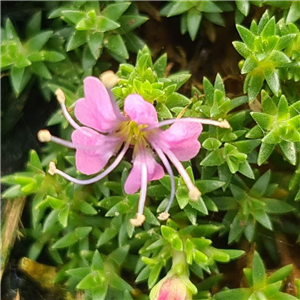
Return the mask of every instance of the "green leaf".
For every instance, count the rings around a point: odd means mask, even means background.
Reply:
[[[222,144],[218,139],[214,138],[208,138],[202,143],[202,147],[205,148],[205,149],[210,151],[218,149]]]
[[[19,40],[19,38],[12,23],[9,18],[7,18],[5,26],[5,29],[6,39],[13,40]]]
[[[276,31],[275,33],[275,19],[273,16],[267,23],[264,27],[261,33],[261,37],[262,35],[263,39],[265,39],[269,38],[271,36],[275,35]]]
[[[187,11],[192,7],[195,5],[189,1],[175,1],[169,3],[160,11],[160,15],[163,16],[169,17],[182,14],[183,13]]]
[[[39,61],[43,61],[58,62],[64,59],[65,57],[62,53],[55,51],[48,51],[42,50],[42,51],[34,53],[28,56],[29,59],[33,62]]]
[[[267,68],[265,69],[264,70],[264,75],[269,87],[270,87],[271,91],[277,96],[280,90],[280,85],[278,71],[273,68]]]
[[[26,46],[28,47],[28,51],[31,52],[33,52],[40,51],[52,35],[54,33],[51,31],[44,31],[46,32],[42,32],[32,37],[32,38],[27,41]]]
[[[248,16],[250,9],[250,4],[248,0],[238,0],[236,1],[235,2],[235,3],[238,9],[244,16]]]
[[[35,150],[30,150],[30,154],[29,161],[30,167],[34,167],[40,170],[44,170],[43,169],[41,162],[37,153]]]
[[[13,186],[5,190],[2,195],[3,198],[14,198],[22,196],[24,196],[24,192],[22,192],[21,187],[22,186],[16,185],[14,186]]]
[[[255,139],[253,140],[246,140],[234,142],[233,144],[240,152],[247,153],[247,154],[254,150],[260,143],[260,141],[259,139]]]
[[[224,182],[217,180],[197,180],[195,183],[198,188],[201,192],[201,194],[206,194],[215,190],[222,187],[224,184]]]
[[[275,128],[265,135],[265,136],[262,140],[263,143],[270,144],[274,144],[274,145],[278,143],[278,142],[282,140],[281,139],[280,135],[279,128],[276,128],[275,126]]]
[[[104,232],[101,234],[99,239],[97,243],[97,247],[99,247],[105,244],[116,236],[118,232],[115,228],[106,228]]]
[[[286,18],[286,22],[289,23],[293,23],[299,19],[300,17],[300,2],[298,1],[293,1],[289,10],[288,14]]]
[[[273,273],[267,278],[266,282],[268,285],[276,282],[284,280],[292,271],[293,269],[293,265],[291,264],[289,264],[277,270]]]
[[[252,290],[249,288],[239,288],[237,289],[230,289],[216,293],[214,296],[214,299],[217,300],[231,300],[235,299],[244,300],[249,300],[252,293]]]
[[[78,238],[78,239],[82,239],[86,237],[92,230],[92,227],[88,226],[84,226],[86,227],[78,227],[75,229],[75,233]]]
[[[76,236],[75,232],[70,232],[72,233],[69,233],[64,236],[56,241],[52,246],[52,248],[56,248],[54,249],[60,248],[64,248],[68,247],[72,245],[78,241],[78,237]]]
[[[271,173],[269,169],[268,171],[263,174],[255,183],[252,187],[249,192],[250,195],[256,197],[260,197],[264,195],[268,187],[270,180]]]
[[[212,198],[213,200],[216,204],[219,210],[227,211],[232,210],[236,210],[238,209],[238,205],[237,201],[234,198],[230,197],[225,196],[221,197],[214,197]]]
[[[238,171],[245,176],[249,178],[254,179],[255,177],[253,171],[251,167],[247,161],[242,162],[244,163],[240,163]]]
[[[296,165],[297,161],[297,152],[296,148],[295,143],[291,142],[289,142],[282,140],[279,144],[279,146],[284,155],[287,159],[292,165]]]
[[[252,242],[254,239],[256,232],[256,222],[252,216],[250,215],[247,221],[247,224],[244,230],[244,234],[246,238],[249,242]]]
[[[37,34],[41,31],[41,27],[42,13],[40,10],[39,12],[35,13],[27,23],[26,25],[25,34],[26,37],[31,37]]]
[[[257,162],[259,166],[263,164],[269,157],[273,151],[275,147],[275,144],[270,144],[262,143],[260,148],[258,158],[258,162]]]
[[[114,20],[112,21],[117,21],[128,8],[130,6],[131,2],[117,2],[119,3],[110,4],[107,6],[105,8],[102,12],[102,15],[109,19]]]
[[[190,206],[202,213],[202,214],[207,215],[208,215],[208,211],[206,206],[202,198],[201,198],[196,201],[191,201],[189,202]]]
[[[274,118],[274,117],[264,113],[255,112],[251,112],[251,115],[252,117],[261,128],[266,130],[267,129],[271,128],[273,124]]]
[[[65,202],[63,200],[47,195],[46,197],[46,201],[50,204],[53,209],[60,209],[64,207],[65,206]]]
[[[96,60],[91,52],[90,48],[86,46],[84,49],[82,59],[82,65],[84,70],[87,74],[91,74],[92,72],[92,67],[95,65],[96,61]]]
[[[170,95],[165,103],[166,106],[170,109],[176,107],[183,107],[191,103],[191,102],[188,98],[183,95],[176,92],[175,92]]]
[[[72,276],[73,277],[80,278],[80,279],[84,277],[90,273],[91,271],[89,267],[82,267],[78,268],[66,270],[66,273]]]
[[[202,11],[208,13],[217,13],[222,12],[221,8],[215,3],[211,1],[199,1],[196,6],[199,11]]]
[[[243,41],[249,49],[253,49],[254,45],[254,44],[256,37],[251,31],[244,27],[240,25],[236,25],[236,27]]]
[[[40,62],[33,62],[30,68],[31,68],[32,72],[39,76],[40,77],[44,79],[52,79],[52,76],[49,70],[45,64],[46,63]]]
[[[78,30],[95,30],[97,27],[97,16],[95,11],[93,10],[90,11],[86,13],[86,17],[80,20],[77,24],[75,28]],[[110,20],[108,19],[108,24]],[[116,22],[111,21],[114,23]],[[104,18],[103,16],[102,19]],[[106,17],[104,20],[105,21]],[[108,27],[110,26],[105,26]],[[103,23],[105,23],[104,21]]]
[[[278,105],[278,119],[284,119],[289,117],[288,112],[289,114],[289,107],[288,102],[284,95],[282,95],[279,100]]]
[[[250,101],[254,100],[259,93],[263,85],[264,79],[264,75],[260,73],[254,74],[250,73],[250,75],[249,82],[245,81],[245,84],[247,83],[247,85],[245,85],[247,93]]]
[[[90,49],[95,59],[98,59],[102,51],[103,43],[103,33],[101,32],[95,32],[89,36],[88,43]]]
[[[264,211],[260,211],[256,210],[252,212],[253,217],[262,225],[266,228],[270,230],[273,230],[273,227],[270,219],[268,215]]]
[[[264,265],[262,260],[257,252],[255,251],[254,253],[252,265],[252,275],[253,289],[256,290],[257,290],[263,287],[265,283],[266,274]]]
[[[68,224],[69,215],[70,211],[70,207],[68,206],[67,206],[62,209],[61,209],[59,213],[58,218],[59,221],[62,226],[62,227],[66,228]]]
[[[178,89],[185,83],[186,83],[191,76],[191,74],[190,74],[185,71],[181,71],[181,72],[176,73],[169,76],[168,77],[169,81],[170,79],[172,83],[176,83],[177,85],[177,89]]]
[[[109,258],[115,262],[118,266],[122,264],[123,264],[127,257],[129,250],[129,245],[125,245],[125,246],[120,247],[115,250],[109,254]]]
[[[124,16],[120,17],[119,21],[122,34],[125,34],[137,28],[148,20],[148,18],[143,16],[137,15],[122,15]]]
[[[243,66],[241,70],[241,74],[246,74],[252,71],[256,68],[257,68],[258,64],[258,61],[256,57],[254,56],[256,55],[251,55],[249,56],[248,56],[243,64]]]
[[[232,222],[230,226],[230,230],[228,238],[228,242],[231,243],[234,241],[239,239],[243,231],[245,226],[241,225],[243,224],[247,221],[245,216],[240,215],[240,213],[237,213]]]
[[[224,163],[224,160],[221,149],[218,149],[211,152],[202,160],[200,164],[203,166],[218,166]]]
[[[76,287],[76,288],[81,289],[87,289],[85,290],[91,289],[95,289],[96,287],[105,286],[106,286],[105,280],[106,282],[105,274],[104,276],[103,272],[98,271],[94,271],[87,275],[80,281]]]
[[[128,59],[129,55],[127,49],[121,36],[122,35],[116,34],[118,35],[111,35],[104,39],[104,45],[108,50],[117,55],[125,59]]]
[[[265,209],[264,209],[267,213],[276,214],[283,214],[294,211],[294,209],[292,206],[285,202],[280,200],[269,198],[264,198],[262,199],[265,204]]]
[[[88,32],[86,31],[79,31],[75,30],[68,41],[66,45],[66,50],[67,52],[73,50],[86,43],[88,39],[87,40],[88,34]]]
[[[232,43],[235,48],[239,54],[245,58],[246,58],[250,55],[252,54],[251,50],[249,49],[245,43],[239,41],[235,41]],[[239,2],[241,2],[240,0]]]
[[[73,10],[62,10],[62,17],[65,18],[75,24],[77,24],[85,17],[85,13],[83,11]]]
[[[114,288],[123,292],[127,290],[128,291],[132,291],[133,289],[126,281],[119,276],[115,274],[112,277],[111,281],[110,279],[110,286]],[[129,300],[131,298],[125,298]],[[130,293],[129,294],[130,296]]]
[[[160,78],[164,77],[164,75],[166,70],[167,62],[167,55],[166,53],[162,55],[155,61],[155,62],[153,66],[154,71],[155,71],[159,79]]]
[[[273,61],[277,64],[275,65],[281,67],[288,65],[287,64],[291,62],[290,61],[289,57],[281,51],[275,50],[273,50],[270,55],[269,54],[268,60]]]
[[[113,21],[103,16],[98,16],[97,19],[97,30],[101,32],[105,32],[113,30],[120,27],[120,24]]]
[[[13,88],[16,93],[17,94],[18,94],[22,91],[22,87],[23,83],[22,83],[25,70],[25,68],[19,68],[13,67],[11,70],[10,76]]]
[[[78,205],[77,203],[77,208],[82,212],[85,214],[90,215],[96,215],[98,213],[96,209],[89,203],[88,203],[85,201],[80,201]]]
[[[261,94],[262,108],[263,112],[270,115],[276,115],[277,113],[277,106],[274,102],[273,100],[268,94],[265,90],[262,90]]]
[[[187,28],[189,33],[192,40],[193,41],[194,41],[197,35],[202,17],[201,12],[199,12],[196,8],[192,8],[188,11],[187,16]]]
[[[104,266],[102,258],[99,252],[97,251],[99,250],[95,250],[92,261],[91,269],[92,271],[103,270]]]

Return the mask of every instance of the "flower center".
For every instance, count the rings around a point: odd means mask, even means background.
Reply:
[[[132,121],[125,122],[121,125],[120,130],[120,132],[126,132],[127,137],[128,141],[130,138],[130,144],[134,146],[138,143],[147,143],[145,137],[148,134],[142,130],[148,126],[149,125],[138,125],[136,122],[131,120]]]

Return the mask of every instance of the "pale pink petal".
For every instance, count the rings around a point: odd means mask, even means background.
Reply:
[[[161,287],[157,300],[184,300],[191,299],[188,294],[188,291],[186,286],[182,281],[181,279],[176,276],[171,277],[166,280],[165,280]]]
[[[147,167],[147,181],[149,182],[155,180],[161,179],[164,175],[164,171],[161,165],[157,163],[151,151],[147,149],[145,149],[137,153],[133,161],[133,166],[129,175],[125,183],[124,189],[127,194],[132,194],[139,190],[141,186],[141,180],[142,164],[145,163]]]
[[[177,122],[172,125],[165,131],[158,131],[156,135],[151,135],[151,140],[162,147],[166,147],[173,152],[180,161],[186,161],[196,156],[200,149],[200,142],[197,140],[202,130],[202,125],[198,123],[193,122],[189,123],[185,122]]]
[[[78,99],[75,105],[75,115],[78,120],[83,124],[104,133],[112,131],[118,127],[121,120],[120,119],[121,114],[117,107],[113,103],[107,90],[103,84],[99,79],[95,77],[90,76],[84,79],[84,90],[85,98]]]
[[[140,95],[136,94],[130,94],[125,98],[124,105],[124,109],[125,113],[129,116],[131,120],[135,121],[138,125],[153,125],[157,123],[158,122],[157,117],[157,113],[153,105],[150,103],[144,100]]]
[[[76,167],[81,173],[89,175],[99,172],[107,163],[111,156],[113,156],[119,149],[122,144],[122,140],[118,138],[102,135],[91,129],[86,127],[82,127],[76,130],[72,134],[72,140],[76,147],[76,153],[75,157],[76,163]]]

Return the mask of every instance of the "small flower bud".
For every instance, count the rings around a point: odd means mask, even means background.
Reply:
[[[196,201],[201,197],[201,193],[198,189],[198,188],[195,187],[189,191],[189,196],[191,200]]]
[[[171,275],[173,276],[163,278],[151,291],[150,296],[150,300],[191,300],[192,298],[192,294],[191,292],[185,283],[185,281],[180,276],[176,275]]]
[[[139,227],[140,226],[144,223],[145,219],[145,216],[142,214],[136,214],[136,217],[132,219],[130,219],[130,223],[135,227]]]
[[[58,102],[61,104],[65,103],[65,95],[61,89],[59,87],[55,92],[56,97]]]
[[[117,75],[111,70],[110,70],[103,72],[99,77],[100,79],[103,83],[107,89],[111,89],[112,88],[118,83],[119,79]]]
[[[47,130],[40,130],[37,134],[38,140],[41,142],[47,142],[51,141],[51,135],[49,131]]]

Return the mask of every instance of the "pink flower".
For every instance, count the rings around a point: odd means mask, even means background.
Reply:
[[[164,169],[156,160],[155,152],[170,176],[171,184],[171,192],[170,199],[167,209],[158,218],[166,219],[175,194],[175,184],[173,172],[169,162],[173,164],[181,175],[189,190],[191,200],[197,200],[201,194],[195,186],[180,161],[187,161],[196,156],[200,148],[198,138],[202,130],[202,123],[215,125],[225,128],[229,128],[227,121],[220,122],[208,120],[192,118],[172,119],[158,122],[157,113],[153,105],[137,94],[128,95],[124,101],[124,114],[122,114],[116,104],[111,98],[109,93],[101,81],[95,77],[87,77],[84,81],[84,89],[85,97],[78,100],[75,105],[75,116],[84,126],[78,125],[70,116],[65,106],[64,95],[60,89],[56,94],[64,115],[74,129],[72,136],[72,143],[50,135],[49,131],[41,130],[38,134],[40,141],[52,141],[75,149],[76,168],[82,173],[89,175],[97,173],[105,167],[112,156],[118,154],[114,162],[101,173],[91,179],[81,180],[74,178],[59,170],[51,162],[49,172],[53,174],[58,174],[71,181],[78,184],[91,184],[103,178],[109,173],[120,163],[129,147],[133,146],[133,166],[123,188],[127,194],[132,194],[140,190],[140,195],[137,215],[135,219],[131,219],[131,223],[136,226],[140,226],[145,219],[143,212],[148,182],[160,179],[164,176]],[[161,126],[172,125],[167,129],[163,131]]]

